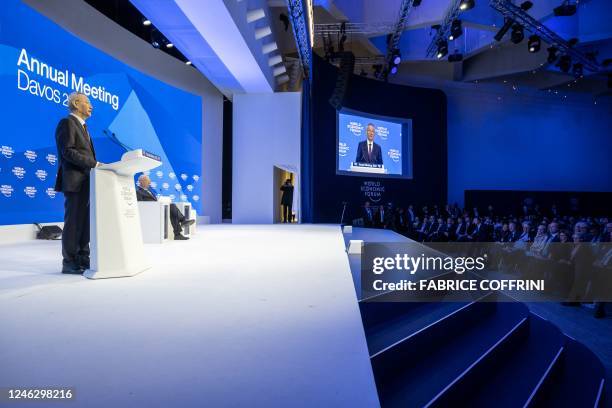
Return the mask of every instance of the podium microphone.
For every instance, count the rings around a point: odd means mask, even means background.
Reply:
[[[106,129],[103,130],[103,131],[112,141],[123,149],[127,152],[133,150],[128,146],[122,143],[116,136],[114,132],[110,132]]]

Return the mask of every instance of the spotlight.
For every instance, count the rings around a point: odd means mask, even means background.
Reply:
[[[390,72],[393,76],[394,75],[397,73],[398,67],[396,66],[392,66],[390,70]]]
[[[447,55],[448,53],[448,42],[443,40],[438,43],[437,56],[437,58],[440,59]]]
[[[152,39],[151,44],[154,48],[158,49],[160,48],[160,44],[158,40],[156,39]]]
[[[449,39],[451,41],[456,39],[462,35],[462,24],[461,20],[454,20],[451,25]]]
[[[165,44],[166,48],[173,48],[174,46],[174,44],[170,42],[168,42]]]
[[[392,62],[393,64],[398,65],[401,63],[401,55],[399,51],[400,50],[396,50],[393,54],[392,58]]]
[[[187,65],[192,65],[192,62],[189,60],[184,63]]]
[[[569,71],[571,64],[571,57],[567,55],[562,55],[564,56],[561,56],[557,64],[556,65],[561,71],[565,73],[569,72]]]
[[[511,36],[511,40],[514,44],[518,44],[523,41],[524,37],[524,31],[523,27],[519,24],[514,24],[512,28]]]
[[[461,11],[465,11],[471,9],[475,6],[475,1],[473,0],[462,0],[460,4],[459,8]]]
[[[514,22],[512,19],[506,19],[503,26],[502,26],[498,32],[494,37],[497,42],[501,41]]]
[[[577,10],[577,6],[574,4],[569,4],[569,1],[564,1],[561,5],[553,9],[553,11],[555,16],[571,16],[575,14]]]
[[[558,50],[556,47],[552,46],[547,49],[548,53],[548,57],[547,59],[548,63],[553,63],[557,58],[557,54]]]
[[[142,24],[145,26],[149,26],[153,23],[151,21],[145,18],[142,19]]]
[[[541,45],[541,40],[539,36],[537,35],[532,35],[529,37],[528,44],[528,49],[530,53],[535,53],[540,51]]]
[[[575,63],[573,66],[572,71],[575,77],[579,77],[583,76],[583,64],[579,63]]]

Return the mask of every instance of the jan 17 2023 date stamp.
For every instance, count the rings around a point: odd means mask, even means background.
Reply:
[[[52,400],[62,401],[75,400],[75,392],[73,388],[40,387],[33,388],[19,387],[5,387],[0,389],[0,402],[34,401],[39,400],[54,401]]]

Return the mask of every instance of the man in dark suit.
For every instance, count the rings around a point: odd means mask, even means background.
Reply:
[[[280,189],[282,192],[281,200],[281,204],[283,216],[283,223],[292,223],[292,210],[294,187],[292,184],[290,179],[287,179]]]
[[[90,170],[98,165],[93,144],[85,122],[92,114],[92,106],[87,96],[76,92],[69,95],[67,103],[71,114],[59,121],[55,132],[55,136],[59,162],[55,190],[64,194],[65,202],[64,226],[62,236],[62,252],[63,260],[62,273],[73,274],[81,274],[90,267],[90,253],[89,244],[90,240],[89,207]]]
[[[357,163],[361,163],[383,165],[382,151],[380,145],[374,142],[375,130],[374,124],[368,124],[366,129],[367,139],[359,143],[357,150],[357,153],[355,161]]]
[[[173,227],[174,235],[174,240],[188,240],[189,238],[184,236],[181,234],[183,227],[191,225],[196,221],[192,219],[186,219],[175,204],[171,202],[170,207],[170,220]],[[138,185],[136,189],[137,201],[157,201],[157,197],[150,189],[150,178],[144,174],[138,177]]]

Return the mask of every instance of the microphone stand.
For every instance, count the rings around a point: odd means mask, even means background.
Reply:
[[[342,227],[343,224],[343,221],[345,213],[345,211],[347,206],[347,202],[345,201],[341,204],[343,204],[343,208],[342,210],[340,223]]]

